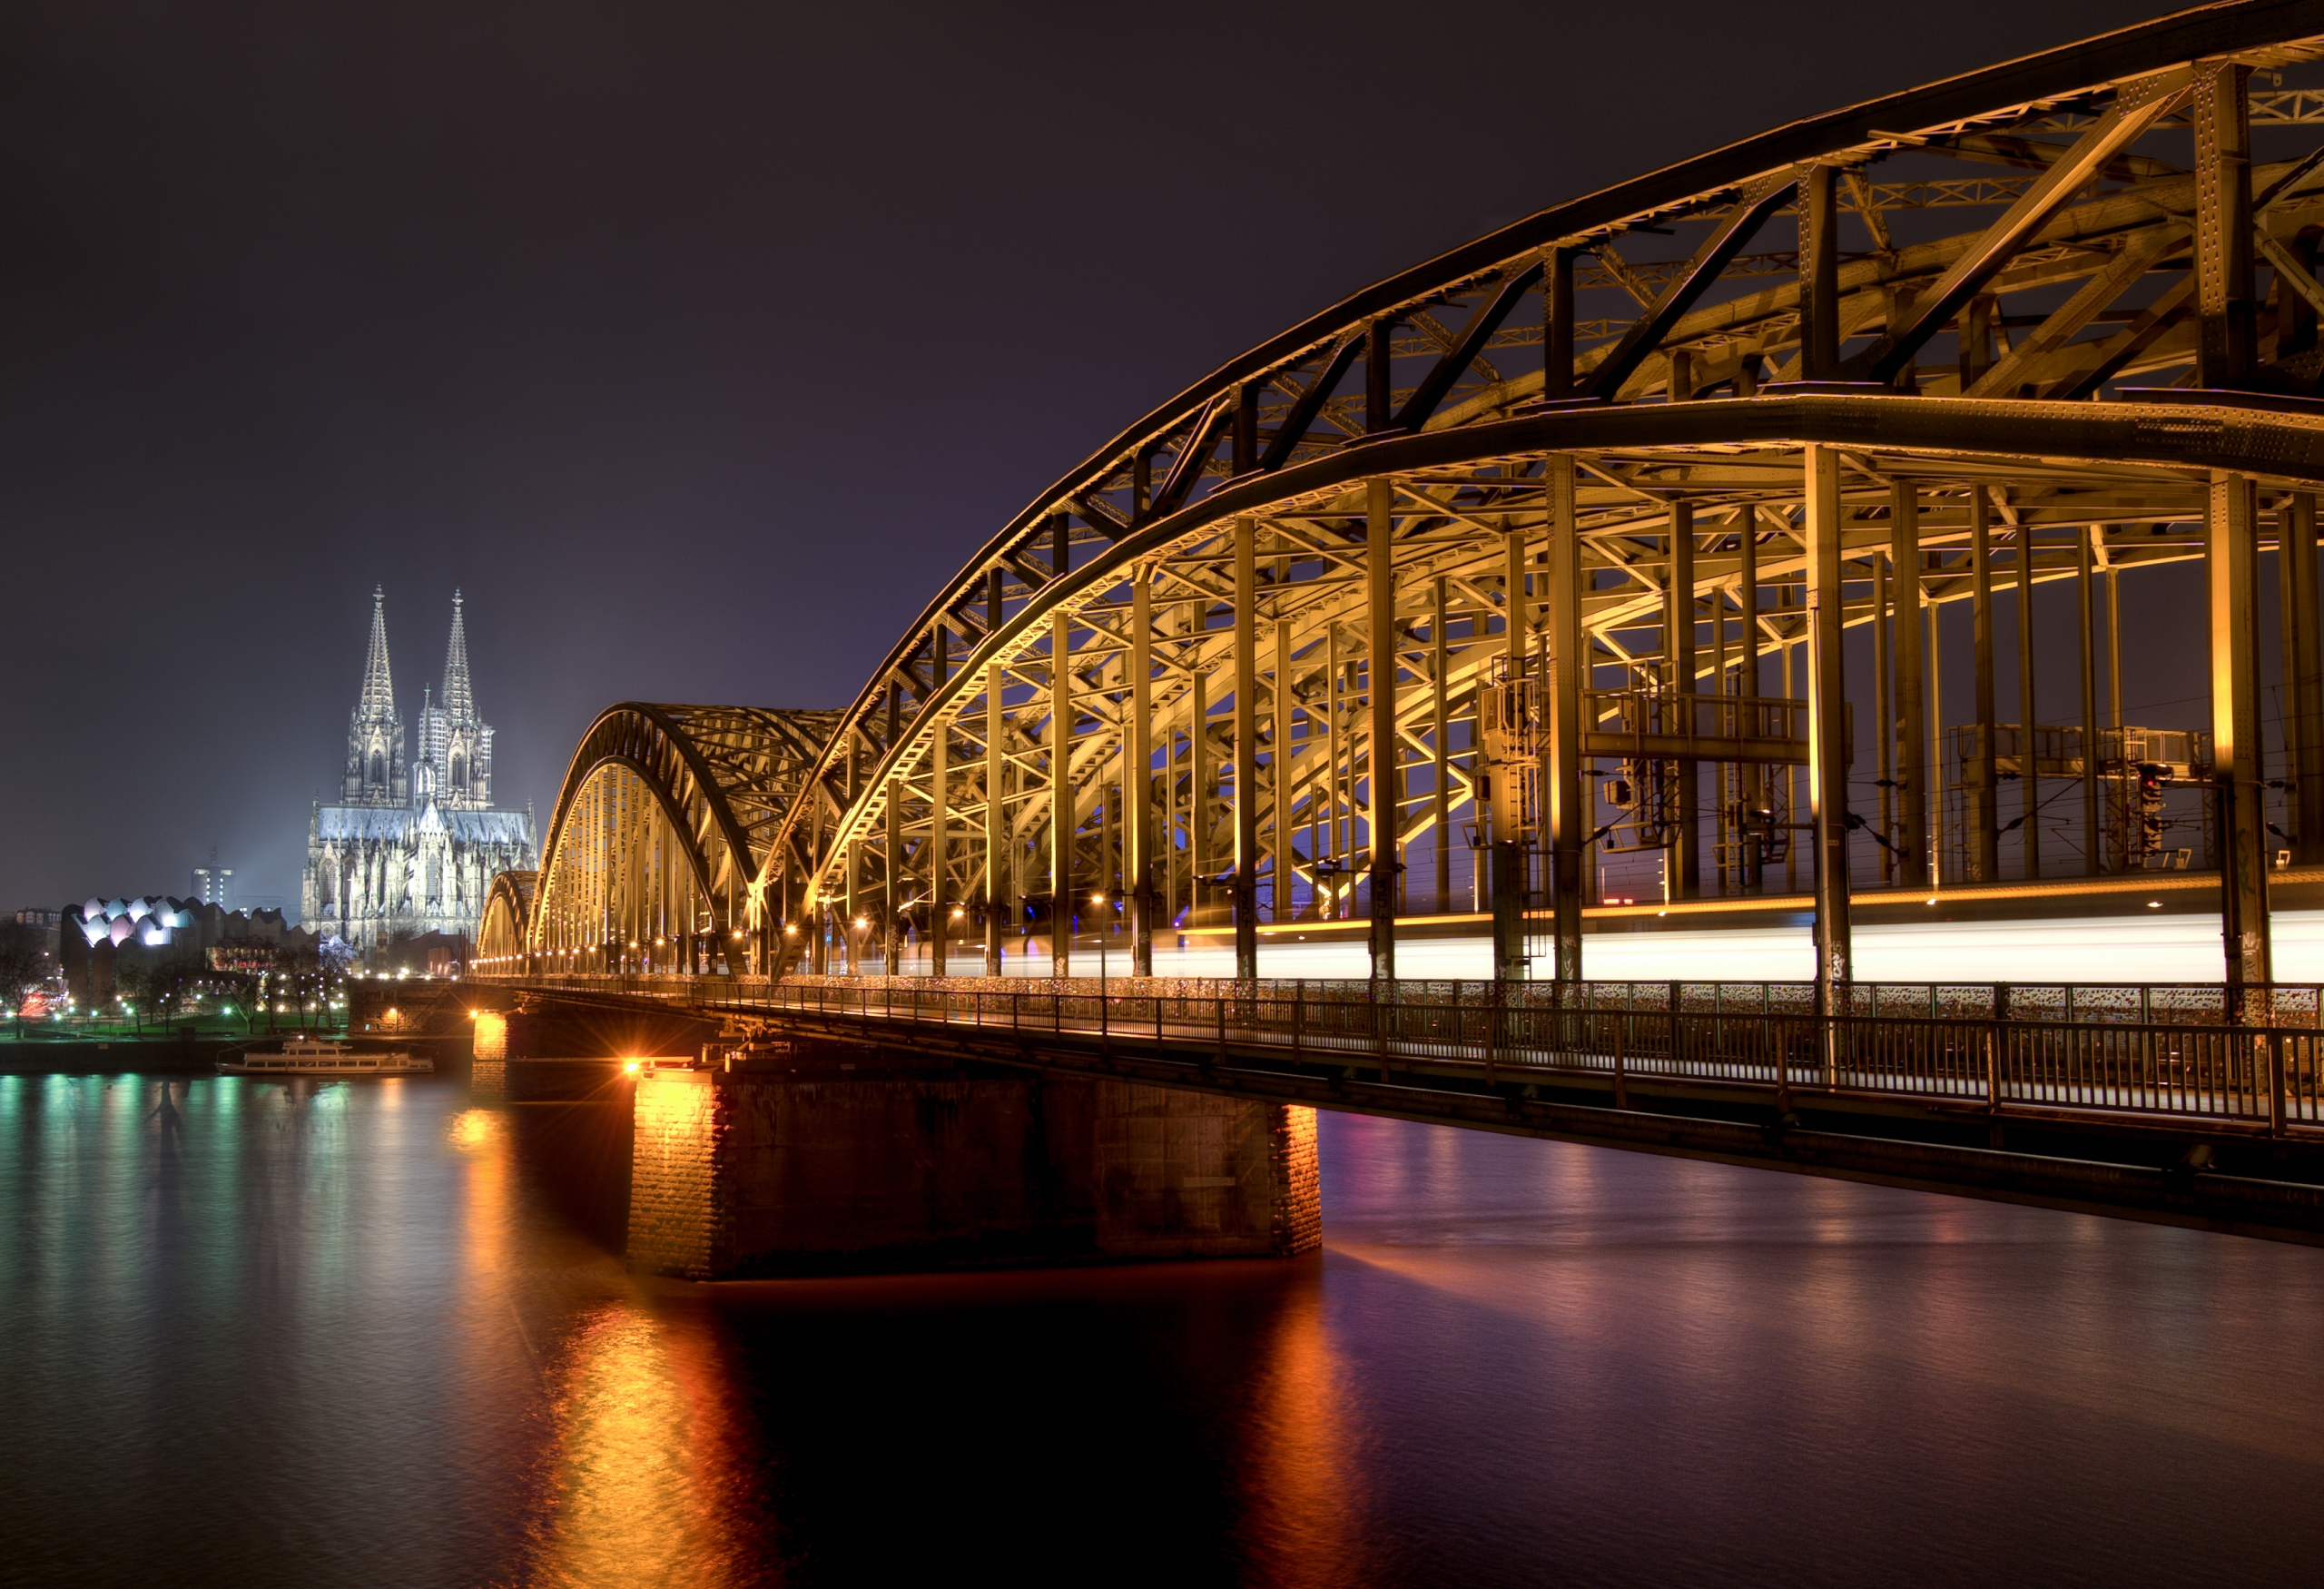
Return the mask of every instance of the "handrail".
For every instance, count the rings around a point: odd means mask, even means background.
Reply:
[[[1004,979],[625,977],[524,979],[545,990],[684,1001],[689,1007],[739,1015],[772,1011],[811,1019],[822,1029],[860,1034],[887,1025],[1026,1034],[1114,1054],[1130,1031],[1157,1057],[1206,1069],[1245,1059],[1362,1067],[1503,1087],[1578,1082],[1609,1087],[1619,1109],[1644,1091],[1698,1083],[1771,1091],[1780,1114],[1804,1097],[1897,1099],[1990,1117],[2129,1117],[2277,1136],[2324,1132],[2324,1028],[2314,1019],[2314,983],[2246,991],[2246,1008],[2270,1016],[2305,992],[2298,1022],[2154,1020],[2155,986],[2108,991],[2140,995],[2129,1019],[2051,1018],[2010,984],[1983,1008],[1947,1008],[1937,999],[1921,1012],[1816,1012],[1811,1002],[1776,995],[1804,984],[1596,983],[1557,988],[1538,1002],[1510,997],[1541,985],[1477,983],[1481,998],[1426,998],[1407,983],[1367,999],[1316,998],[1313,983],[1217,981],[1197,987],[1169,982]]]

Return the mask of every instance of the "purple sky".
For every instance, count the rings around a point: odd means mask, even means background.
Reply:
[[[1126,421],[1242,349],[1363,283],[1524,213],[1783,121],[2162,13],[2168,5],[1965,0],[1936,9],[1854,5],[967,6],[418,3],[347,5],[77,2],[0,11],[0,646],[6,647],[0,906],[53,905],[96,893],[182,892],[213,841],[250,893],[296,899],[309,802],[337,777],[375,583],[385,586],[401,709],[440,678],[452,588],[464,587],[479,706],[497,729],[497,795],[548,812],[572,745],[596,708],[617,698],[839,706],[933,588],[1025,500]]]

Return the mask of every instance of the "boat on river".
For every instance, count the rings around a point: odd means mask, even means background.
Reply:
[[[347,1043],[302,1037],[286,1041],[280,1052],[248,1052],[220,1058],[216,1066],[222,1075],[308,1076],[340,1078],[432,1073],[433,1061],[406,1052],[359,1052]]]

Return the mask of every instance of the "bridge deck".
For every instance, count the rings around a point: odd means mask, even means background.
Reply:
[[[1820,1017],[1799,984],[1590,983],[1577,988],[1398,985],[1376,999],[1364,984],[1255,983],[1037,984],[905,978],[812,979],[561,977],[485,983],[562,999],[682,1006],[767,1034],[901,1046],[957,1058],[1948,1190],[2302,1239],[2324,1239],[2324,1036],[2315,987],[2267,989],[2229,1022],[2219,988],[1863,989],[1855,1012]]]

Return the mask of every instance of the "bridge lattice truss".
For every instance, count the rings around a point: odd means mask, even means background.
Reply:
[[[1250,350],[1137,422],[1039,495],[947,581],[840,714],[616,706],[590,730],[560,799],[537,901],[497,946],[582,960],[624,952],[681,893],[760,970],[881,953],[901,933],[986,948],[1069,909],[1127,912],[1141,945],[1161,926],[1229,923],[1244,952],[1260,928],[1455,904],[1466,872],[1509,971],[1538,933],[1545,969],[1578,975],[1584,888],[1626,846],[1666,856],[1672,893],[1775,891],[1774,856],[1819,892],[1829,975],[1844,975],[1848,873],[1905,886],[2145,864],[2127,790],[2142,755],[2111,712],[2091,634],[2120,571],[2184,562],[2189,630],[2208,634],[2211,733],[2181,736],[2171,765],[2205,803],[2248,976],[2265,977],[2264,829],[2290,824],[2300,863],[2324,862],[2324,682],[2319,681],[2313,495],[2324,470],[2318,243],[2324,239],[2324,5],[2246,2],[2202,8],[1781,128],[1541,212],[1384,281]],[[2053,721],[1994,698],[1995,594],[2069,583],[2079,613],[2082,702]],[[2286,554],[2282,815],[2269,817],[2256,620],[2259,555]],[[1927,614],[1952,602],[1974,608],[1976,700],[1940,713]],[[2065,796],[2007,824],[2004,783]],[[1871,667],[1846,663],[1853,627],[1872,628]]]
[[[538,873],[505,873],[496,883],[479,934],[478,958],[497,962],[531,948],[556,952],[585,943],[599,950],[615,941],[647,951],[659,939],[660,964],[703,964],[729,956],[771,840],[838,720],[837,713],[622,702],[601,714],[580,741],[558,795]]]

